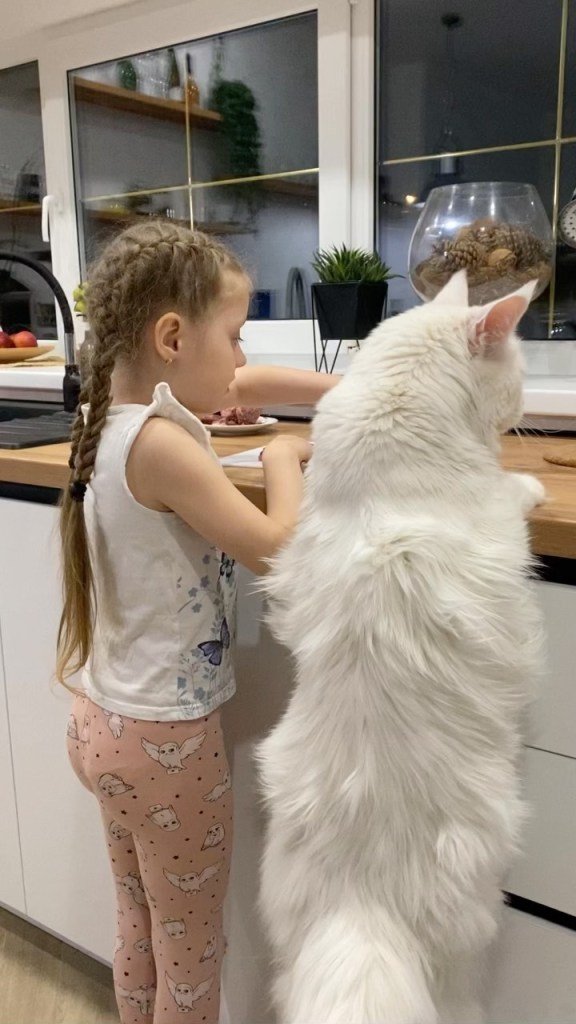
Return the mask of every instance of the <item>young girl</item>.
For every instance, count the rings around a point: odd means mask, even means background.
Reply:
[[[260,573],[294,528],[302,493],[302,467],[312,451],[306,441],[286,435],[272,440],[263,455],[268,514],[261,513],[229,483],[211,448],[208,434],[196,415],[233,405],[316,401],[336,380],[327,375],[262,367],[248,370],[238,336],[247,316],[250,282],[234,255],[207,237],[172,225],[155,222],[128,229],[109,244],[90,275],[87,315],[96,337],[89,380],[72,434],[71,483],[64,497],[61,526],[64,564],[64,607],[59,634],[58,677],[63,681],[82,668],[82,692],[77,694],[68,728],[70,758],[78,777],[99,800],[119,903],[114,979],[122,1024],[135,1024],[147,1015],[157,1024],[174,1024],[187,1011],[189,1024],[218,1022],[221,961],[223,956],[222,907],[228,882],[232,834],[231,782],[221,732],[219,708],[235,691],[232,651],[235,611],[234,559]]]

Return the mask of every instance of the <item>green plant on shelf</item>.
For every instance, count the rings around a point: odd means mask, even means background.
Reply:
[[[130,91],[135,91],[138,87],[138,77],[134,65],[130,59],[123,59],[118,62],[117,67],[117,72],[118,84],[123,88]]]
[[[385,263],[377,253],[357,248],[350,248],[345,245],[339,247],[335,245],[330,248],[316,251],[312,262],[312,266],[322,283],[382,282],[404,276],[390,272],[391,268]]]
[[[261,173],[260,157],[262,144],[255,97],[251,89],[242,81],[216,78],[210,95],[209,104],[210,108],[222,116],[221,131],[226,143],[227,172],[230,178],[241,178],[258,177]],[[258,182],[248,182],[237,187],[231,186],[236,202],[245,204],[251,215],[255,214],[261,201],[261,192]]]

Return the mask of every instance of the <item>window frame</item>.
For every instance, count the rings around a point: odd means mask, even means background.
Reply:
[[[319,236],[319,247],[342,243],[372,246],[374,239],[374,181],[373,38],[374,0],[245,0],[240,6],[236,0],[191,0],[151,10],[133,6],[109,9],[55,27],[0,47],[0,68],[36,59],[39,65],[47,192],[55,197],[50,224],[53,269],[69,296],[78,282],[80,274],[72,152],[72,128],[68,90],[68,71],[139,52],[182,43],[291,16],[317,11],[318,23]],[[276,334],[282,351],[312,351],[312,328],[309,320],[250,321],[245,330],[246,338],[271,349]],[[353,119],[352,110],[362,110],[361,117]]]

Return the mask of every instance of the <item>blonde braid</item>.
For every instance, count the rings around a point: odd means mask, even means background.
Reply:
[[[86,485],[92,476],[99,442],[111,401],[111,377],[122,340],[118,339],[111,343],[108,338],[106,347],[99,346],[95,349],[92,359],[91,373],[88,391],[88,410],[85,423],[79,439],[72,480]]]
[[[89,394],[88,385],[85,381],[81,387],[78,406],[72,428],[71,437],[71,451],[68,464],[71,471],[75,470],[78,448],[84,428],[84,416],[81,408],[88,402],[88,396]]]

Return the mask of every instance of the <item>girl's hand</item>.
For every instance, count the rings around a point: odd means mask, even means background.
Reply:
[[[263,449],[260,457],[264,465],[268,464],[272,461],[288,456],[290,458],[297,457],[300,464],[306,464],[310,459],[313,452],[313,444],[303,438],[293,435],[280,435],[272,440],[270,444]]]
[[[304,485],[302,464],[310,458],[313,446],[298,437],[279,436],[266,449],[264,471],[267,505],[266,515],[236,489],[214,458],[197,443],[182,426],[161,417],[153,417],[143,426],[131,449],[127,464],[126,477],[131,493],[140,504],[157,511],[172,511],[207,541],[258,574],[268,571],[269,561],[289,538],[297,521]]]

